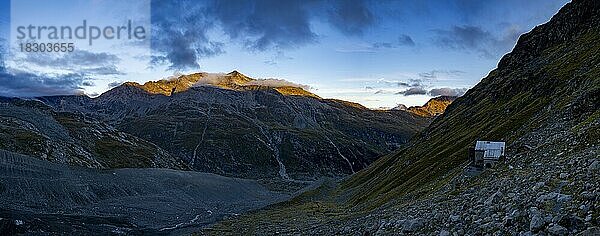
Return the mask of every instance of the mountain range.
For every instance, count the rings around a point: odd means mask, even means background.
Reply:
[[[416,133],[429,124],[432,119],[402,111],[374,111],[355,103],[321,98],[307,91],[301,86],[281,80],[255,80],[236,71],[226,74],[199,73],[139,84],[131,82],[124,83],[95,98],[84,96],[64,96],[40,97],[29,100],[3,98],[4,118],[8,122],[1,137],[11,141],[3,142],[3,149],[37,157],[56,162],[95,168],[156,167],[192,170],[242,178],[275,178],[301,180],[313,180],[325,176],[342,176],[354,173],[367,166],[380,156],[402,146]]]
[[[369,167],[340,182],[331,181],[290,201],[222,222],[206,230],[207,234],[221,234],[232,229],[241,229],[250,234],[269,234],[273,233],[294,234],[309,230],[318,234],[367,235],[470,235],[487,234],[504,235],[596,235],[600,233],[598,215],[600,188],[600,141],[600,0],[574,0],[563,7],[548,23],[538,26],[520,37],[514,49],[500,60],[497,67],[464,95],[458,98],[424,130],[411,139],[407,145],[379,159]],[[506,161],[499,166],[474,176],[467,171],[469,149],[477,140],[506,141]]]
[[[461,97],[437,97],[418,107],[373,110],[356,103],[320,97],[310,92],[308,87],[276,79],[254,79],[235,71],[226,74],[202,73],[183,75],[145,83],[126,82],[94,98],[86,96],[56,96],[29,98],[0,98],[0,200],[0,234],[97,234],[304,235],[600,235],[600,21],[600,0],[574,0],[567,4],[549,21],[522,35],[511,52],[503,56],[495,69]],[[478,140],[506,142],[505,155],[494,167],[472,170],[468,153]]]

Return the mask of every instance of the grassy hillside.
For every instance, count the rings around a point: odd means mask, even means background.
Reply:
[[[524,60],[514,57],[519,51],[507,55],[500,64],[499,68],[493,71],[476,86],[454,102],[440,119],[436,119],[430,127],[411,141],[411,145],[397,154],[384,157],[370,168],[354,176],[341,187],[354,192],[350,204],[364,203],[375,206],[407,193],[431,191],[442,185],[448,177],[459,172],[459,168],[467,162],[467,150],[477,140],[499,140],[506,141],[509,149],[519,149],[512,143],[518,138],[543,126],[551,125],[556,117],[572,120],[574,125],[594,118],[600,103],[600,28],[597,26],[565,36],[566,40],[556,42],[531,42],[532,39],[543,33],[551,24],[536,28],[531,32],[521,37],[518,44],[531,43],[541,44],[546,43],[546,47],[535,57]],[[599,21],[596,8],[590,21]],[[518,45],[516,50],[523,46]]]

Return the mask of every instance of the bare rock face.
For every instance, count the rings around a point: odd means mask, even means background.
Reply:
[[[457,97],[451,96],[441,96],[434,98],[430,99],[425,105],[421,106],[414,106],[407,109],[410,112],[421,116],[428,117],[434,117],[443,114],[446,109]]]
[[[58,110],[81,113],[107,123],[119,130],[156,144],[174,157],[182,159],[194,170],[238,177],[259,178],[276,177],[286,179],[312,180],[324,176],[339,176],[351,174],[367,166],[380,156],[400,147],[429,123],[429,119],[403,111],[374,111],[357,104],[336,100],[322,99],[298,86],[279,80],[254,80],[235,71],[228,74],[216,74],[200,73],[157,82],[149,82],[143,85],[127,83],[113,89],[94,99],[78,96],[46,97],[38,98]]]

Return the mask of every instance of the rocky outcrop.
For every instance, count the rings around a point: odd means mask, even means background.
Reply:
[[[457,97],[449,96],[441,96],[430,99],[424,106],[413,106],[406,109],[408,111],[415,114],[426,117],[434,117],[443,114],[446,109]]]

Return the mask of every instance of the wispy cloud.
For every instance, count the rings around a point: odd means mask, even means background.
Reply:
[[[428,80],[435,79],[453,77],[457,77],[462,75],[466,73],[465,72],[460,70],[433,70],[431,71],[419,73],[419,78],[422,79],[430,79]]]
[[[267,78],[269,79],[260,79],[248,82],[244,85],[255,85],[271,87],[276,87],[274,88],[281,87],[294,87],[301,88],[305,90],[309,90],[312,88],[310,87],[311,86],[294,83],[283,79]]]
[[[408,36],[410,35],[403,34],[398,37],[398,44],[401,46],[408,46],[412,47],[416,45],[412,38],[412,37]]]
[[[368,43],[361,43],[349,45],[344,46],[337,49],[335,51],[346,53],[375,53],[381,50],[385,50],[398,48],[403,47],[414,47],[415,44],[411,37],[405,34],[402,34],[397,41],[380,42]]]
[[[483,29],[481,27],[469,25],[463,26],[454,26],[449,29],[441,30],[442,29],[434,30],[434,43],[440,47],[450,49],[477,53],[481,57],[491,59],[496,59],[503,53],[507,52],[511,48],[523,31],[516,26],[507,27],[502,34],[502,36],[496,36],[490,32]]]

